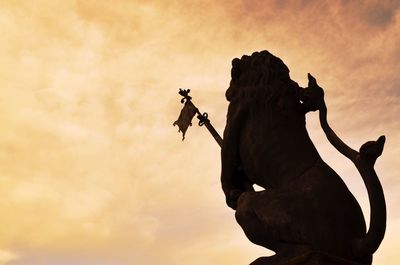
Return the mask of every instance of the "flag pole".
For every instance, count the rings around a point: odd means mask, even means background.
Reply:
[[[198,108],[194,105],[192,101],[191,102],[192,97],[188,95],[191,89],[182,89],[180,88],[178,93],[182,96],[181,103],[185,104],[177,121],[172,125],[178,125],[183,134],[183,138],[184,140],[184,135],[187,129],[191,124],[191,120],[196,113],[199,120],[198,124],[201,126],[205,125],[208,130],[214,138],[221,148],[222,148],[223,139],[221,137],[212,125],[209,119],[207,113],[201,113]],[[244,190],[249,191],[254,191],[253,184],[246,176],[246,175],[241,165],[238,168],[238,175],[240,178],[244,178]],[[187,108],[188,105],[191,108]]]
[[[194,105],[192,101],[191,102],[192,97],[188,95],[190,91],[190,89],[182,89],[180,88],[178,93],[183,97],[181,101],[181,103],[187,102],[187,103],[192,105],[196,112],[197,116],[199,120],[198,125],[201,126],[205,125],[208,130],[219,145],[222,149],[222,144],[223,140],[221,137],[215,129],[208,118],[208,114],[206,112],[202,114],[198,108]]]

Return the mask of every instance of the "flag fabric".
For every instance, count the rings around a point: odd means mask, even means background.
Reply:
[[[192,125],[192,120],[197,110],[195,106],[188,100],[185,101],[183,109],[182,109],[178,118],[173,124],[173,126],[178,125],[179,129],[178,132],[182,132],[183,137],[182,142],[185,138],[185,134],[188,128],[188,127]]]

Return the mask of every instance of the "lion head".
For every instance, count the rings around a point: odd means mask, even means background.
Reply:
[[[231,80],[230,85],[226,93],[226,97],[229,102],[242,101],[251,103],[254,106],[265,106],[269,108],[285,110],[292,109],[300,109],[299,89],[301,89],[296,82],[292,81],[289,75],[289,70],[282,60],[267,51],[254,52],[251,56],[244,55],[240,59],[236,58],[232,60]]]

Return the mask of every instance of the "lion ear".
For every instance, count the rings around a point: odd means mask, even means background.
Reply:
[[[315,78],[309,73],[308,74],[308,83],[309,87],[311,85],[317,85],[317,82]]]

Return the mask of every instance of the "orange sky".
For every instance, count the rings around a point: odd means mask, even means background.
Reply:
[[[307,72],[312,73],[325,90],[331,125],[344,140],[355,148],[383,134],[388,138],[383,156],[375,164],[386,194],[388,213],[388,225],[386,237],[375,256],[375,264],[395,265],[399,263],[400,227],[398,163],[400,152],[400,77],[400,3],[396,1],[283,1],[98,1],[10,1],[0,3],[0,189],[2,197],[0,204],[0,265],[87,265],[159,265],[248,264],[257,257],[271,253],[247,241],[234,218],[233,213],[225,204],[219,181],[220,162],[218,146],[205,129],[194,126],[189,129],[185,143],[172,125],[180,111],[178,87],[191,88],[194,101],[202,111],[207,111],[218,132],[223,132],[227,105],[224,95],[230,79],[230,62],[235,57],[265,49],[280,57],[289,67],[292,78],[305,87]],[[353,165],[327,143],[314,112],[308,116],[308,130],[322,156],[343,178],[362,206],[368,221],[369,211],[365,188]]]

